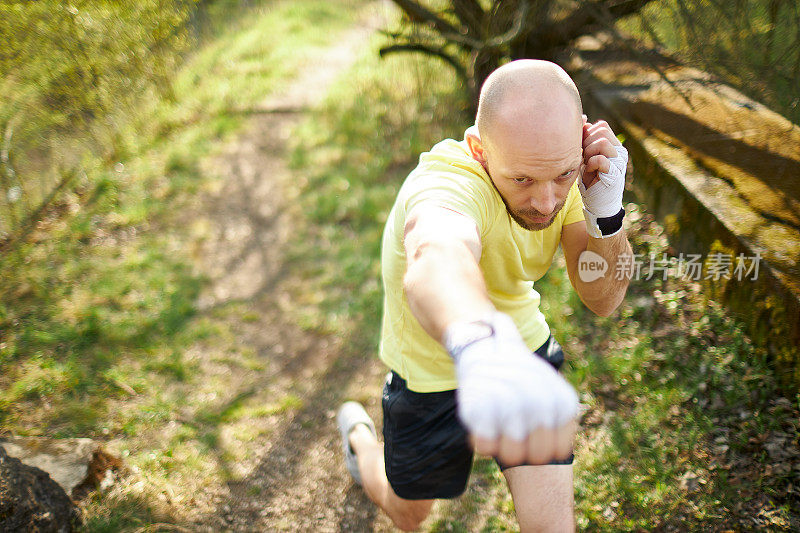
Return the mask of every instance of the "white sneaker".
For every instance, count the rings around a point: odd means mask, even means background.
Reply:
[[[373,422],[360,403],[353,401],[347,401],[339,409],[337,417],[338,428],[342,437],[342,442],[346,466],[354,480],[358,485],[362,484],[361,477],[356,456],[349,443],[349,434],[354,429],[357,424],[363,424],[367,426],[373,434],[377,437],[375,428]]]

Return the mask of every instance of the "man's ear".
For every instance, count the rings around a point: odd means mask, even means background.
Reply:
[[[480,163],[488,173],[487,153],[479,137],[472,133],[467,133],[466,138],[467,143],[473,158]]]

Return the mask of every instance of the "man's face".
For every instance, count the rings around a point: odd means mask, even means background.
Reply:
[[[502,198],[509,214],[520,226],[528,230],[542,230],[551,225],[555,217],[563,207],[572,184],[583,173],[582,140],[582,123],[570,121],[566,124],[559,124],[545,132],[503,131],[493,132],[492,139],[483,146],[485,156],[484,167]]]

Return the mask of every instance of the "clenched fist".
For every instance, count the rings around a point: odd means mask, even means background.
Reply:
[[[445,332],[444,343],[456,363],[458,416],[472,436],[477,452],[496,456],[506,465],[516,465],[524,463],[545,464],[554,459],[564,459],[570,455],[576,426],[575,419],[578,413],[578,397],[571,385],[546,361],[529,351],[511,318],[506,314],[495,312],[484,319],[472,322],[461,322],[450,325]]]
[[[622,198],[624,190],[628,156],[628,152],[620,143],[607,123],[601,120],[595,123],[588,123],[584,115],[583,143],[584,173],[578,185],[584,204],[584,213],[587,224],[587,232],[594,237],[610,237],[621,229],[624,212],[622,208]]]

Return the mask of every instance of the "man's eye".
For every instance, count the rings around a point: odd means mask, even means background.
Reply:
[[[559,176],[559,179],[566,179],[570,177],[573,174],[574,170],[569,170],[571,171],[568,171]]]
[[[529,178],[513,178],[513,182],[521,184],[526,183],[529,181]]]

